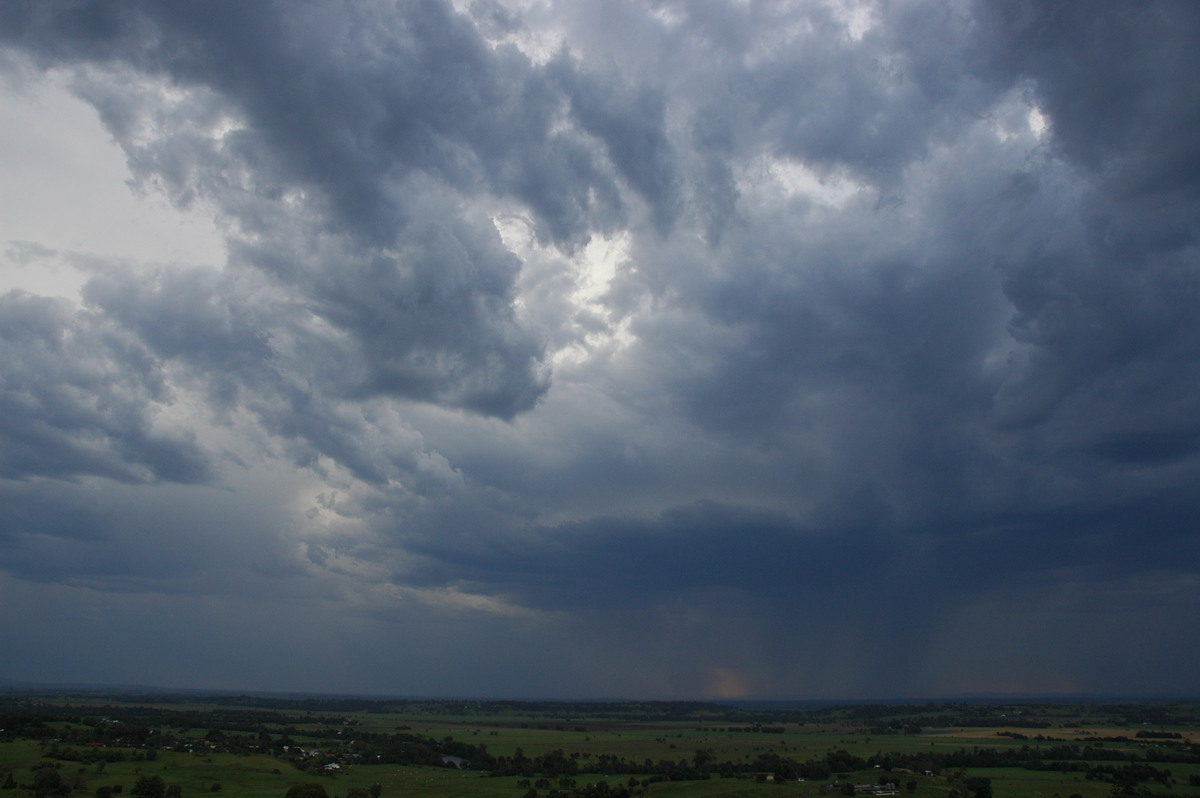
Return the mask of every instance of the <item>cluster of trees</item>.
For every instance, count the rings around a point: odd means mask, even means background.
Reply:
[[[183,788],[177,784],[167,784],[161,776],[154,775],[152,776],[140,776],[129,793],[131,798],[181,798]],[[112,798],[123,793],[120,785],[109,786],[105,785],[98,788],[95,794],[97,798]],[[213,783],[209,788],[209,792],[218,793],[223,789],[220,783]]]
[[[611,755],[602,755],[592,758],[584,758],[577,752],[567,755],[560,748],[541,756],[527,757],[519,747],[511,757],[497,757],[489,774],[493,776],[519,776],[530,777],[538,775],[551,779],[587,774],[652,775],[657,780],[679,781],[705,779],[709,777],[708,771],[685,759],[677,762],[669,760],[654,761],[649,759],[638,762]]]
[[[33,769],[32,782],[26,786],[17,784],[10,770],[0,789],[14,789],[20,787],[30,790],[35,798],[65,798],[84,785],[78,773],[63,774],[60,764],[47,762],[39,765]],[[141,776],[129,792],[130,798],[180,798],[181,792],[179,785],[167,785],[160,776]],[[105,785],[96,791],[97,798],[110,798],[123,794],[123,789],[120,785],[112,786]]]
[[[390,734],[357,732],[342,751],[345,760],[373,764],[392,764],[423,765],[443,767],[458,767],[461,760],[463,767],[475,770],[490,770],[495,767],[497,759],[488,752],[486,744],[474,744],[457,740],[451,737],[439,739],[410,732],[398,732]]]
[[[1168,786],[1171,776],[1170,770],[1156,768],[1134,753],[1090,746],[1062,745],[1044,748],[1025,746],[1018,748],[961,748],[956,751],[912,754],[880,754],[865,758],[854,755],[843,749],[827,752],[823,757],[800,761],[775,752],[764,752],[751,762],[719,761],[710,750],[698,750],[690,760],[633,761],[610,755],[586,758],[557,749],[541,756],[528,757],[519,749],[510,757],[497,757],[489,775],[539,777],[550,780],[587,774],[648,774],[656,780],[698,780],[714,777],[739,778],[761,773],[771,773],[780,781],[797,779],[824,780],[839,774],[878,768],[884,772],[903,771],[943,773],[971,768],[1021,767],[1032,770],[1055,770],[1081,772],[1088,778],[1123,785],[1155,781]],[[965,798],[991,792],[981,781],[960,785],[959,794]],[[1186,754],[1176,754],[1180,762],[1200,763],[1200,751],[1192,750]]]
[[[0,713],[0,742],[10,742],[19,738],[28,739],[48,739],[55,736],[56,730],[47,723],[47,718],[30,713]]]
[[[48,763],[34,770],[31,787],[35,798],[64,798],[69,795],[74,786],[69,779],[63,777],[59,768]]]
[[[85,779],[78,772],[64,773],[59,763],[45,762],[33,768],[31,784],[18,784],[12,772],[8,771],[0,786],[0,790],[25,789],[31,792],[34,798],[66,798],[76,791],[84,787]],[[132,798],[181,798],[182,788],[177,784],[167,784],[160,775],[139,777],[128,794]],[[122,785],[105,785],[98,788],[95,793],[96,798],[113,798],[124,795]],[[218,782],[211,786],[211,792],[219,792],[222,788]],[[378,794],[360,798],[379,798]]]
[[[26,724],[9,738],[14,740],[17,736],[41,741],[45,747],[44,755],[52,759],[90,764],[99,762],[154,761],[160,749],[187,752],[200,750],[212,753],[263,753],[283,758],[300,757],[299,747],[289,733],[301,734],[293,727],[287,727],[273,736],[266,728],[256,727],[243,734],[224,729],[213,728],[199,737],[183,726],[176,732],[169,727],[153,728],[141,725],[114,721],[97,721],[55,728],[44,723]],[[328,731],[318,729],[304,732],[304,737],[319,739],[322,748],[342,749],[347,743],[340,730]]]
[[[324,786],[317,782],[307,782],[292,786],[285,794],[285,798],[328,798],[327,792]],[[369,788],[354,787],[348,790],[345,798],[380,798],[382,791],[382,784],[376,783]]]
[[[707,779],[716,776],[733,778],[763,773],[774,773],[779,780],[791,780],[797,778],[824,779],[835,773],[867,769],[867,761],[839,749],[828,753],[821,759],[800,763],[776,753],[764,753],[752,762],[719,761],[710,749],[697,750],[691,759],[670,760],[662,759],[655,761],[649,758],[638,761],[607,754],[586,758],[577,753],[567,754],[560,748],[541,756],[527,757],[519,747],[511,757],[496,757],[491,776],[540,776],[549,779],[591,774],[648,775],[653,780],[679,781]]]
[[[606,782],[589,783],[583,786],[572,785],[564,788],[551,787],[543,798],[636,798],[646,795],[646,789],[650,781],[640,782],[632,778],[628,782],[611,785]],[[524,794],[523,798],[542,798],[536,786]]]
[[[951,774],[948,780],[950,788],[947,798],[992,798],[991,778],[967,776],[964,772],[959,771]]]
[[[1049,721],[1031,712],[1031,707],[957,703],[951,704],[931,704],[906,705],[872,704],[848,706],[832,706],[806,711],[806,720],[827,723],[843,722],[853,726],[867,726],[872,733],[916,733],[927,727],[992,727],[1003,726],[1033,728],[1047,728],[1052,725]]]
[[[575,779],[563,778],[554,783],[547,779],[540,779],[531,785],[529,780],[518,781],[518,786],[530,788],[522,798],[543,798],[542,790],[549,790],[544,794],[544,798],[633,798],[646,795],[650,784],[663,779],[652,777],[641,781],[631,776],[627,781],[614,784],[603,781],[578,785]]]

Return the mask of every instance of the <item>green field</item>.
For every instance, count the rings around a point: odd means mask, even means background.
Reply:
[[[599,703],[390,701],[185,697],[0,693],[0,798],[284,798],[295,785],[319,783],[329,798],[461,797],[566,798],[599,796],[714,797],[845,795],[852,785],[894,783],[901,794],[918,798],[1060,798],[1122,795],[1200,797],[1200,707],[1185,704],[1039,705],[940,704],[753,708],[690,703],[620,702]]]

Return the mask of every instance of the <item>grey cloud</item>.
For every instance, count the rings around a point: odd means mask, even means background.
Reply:
[[[260,381],[263,371],[270,369],[272,353],[267,338],[268,325],[260,317],[267,309],[253,303],[247,293],[236,294],[227,277],[212,269],[167,269],[148,274],[113,270],[92,277],[84,287],[82,296],[95,309],[116,320],[150,346],[158,357],[186,362],[203,373],[210,397],[218,407],[236,404],[240,383]]]
[[[388,42],[370,41],[379,31],[365,18],[338,27],[346,46],[384,46],[381,62],[315,61],[305,55],[303,70],[277,69],[300,55],[261,47],[278,39],[265,33],[280,24],[304,38],[319,19],[275,17],[266,6],[193,9],[187,6],[150,7],[141,18],[154,21],[158,34],[116,49],[132,67],[164,72],[187,85],[203,85],[163,119],[149,97],[92,80],[81,86],[128,154],[133,168],[143,181],[163,182],[177,202],[208,199],[252,237],[270,236],[269,246],[231,242],[247,256],[240,258],[311,294],[309,307],[358,339],[366,356],[385,356],[359,389],[427,400],[459,401],[465,407],[507,416],[530,407],[545,390],[536,369],[542,354],[535,335],[520,328],[511,308],[515,263],[498,248],[490,222],[433,220],[409,181],[424,171],[462,189],[479,186],[477,159],[470,147],[497,138],[486,113],[503,100],[491,77],[492,56],[469,28],[433,3],[421,3],[392,19]],[[231,99],[233,113],[248,117],[251,127],[221,142],[211,139],[221,111],[211,89]],[[279,202],[279,194],[289,187],[314,190],[303,224]],[[337,238],[339,264],[321,260],[308,249],[323,238]],[[77,33],[68,21],[67,30],[32,27],[52,42]],[[380,249],[404,242],[401,259]],[[459,111],[475,114],[475,123],[465,125]]]
[[[47,64],[59,59],[75,60],[112,58],[119,55],[125,48],[136,47],[139,37],[149,32],[145,25],[139,25],[136,13],[129,6],[100,3],[73,3],[54,8],[26,0],[18,0],[5,6],[0,12],[5,41],[37,55],[40,63]]]
[[[661,59],[656,66],[677,67],[680,75],[667,74],[660,81],[696,104],[708,130],[722,131],[705,139],[727,157],[758,148],[800,159],[821,173],[847,169],[861,179],[886,185],[899,178],[905,166],[956,134],[990,106],[1009,84],[985,74],[970,13],[965,9],[936,4],[889,5],[871,9],[879,19],[859,40],[853,40],[846,21],[835,16],[829,6],[812,4],[794,7],[783,4],[663,3],[674,18],[670,34],[661,34],[651,55],[630,52],[632,59]]]
[[[138,18],[157,33],[113,48],[129,68],[167,74],[192,92],[164,115],[155,105],[161,98],[116,90],[108,79],[81,79],[79,91],[96,105],[143,183],[164,185],[177,203],[211,200],[253,241],[230,240],[235,258],[309,294],[309,307],[360,341],[369,366],[360,391],[450,403],[507,418],[532,406],[545,391],[542,344],[511,312],[516,265],[499,247],[489,219],[470,219],[454,210],[458,192],[485,190],[529,204],[538,234],[573,249],[594,229],[611,230],[626,214],[616,172],[651,204],[661,226],[674,216],[677,200],[660,96],[583,76],[572,61],[560,56],[547,71],[534,68],[514,50],[490,51],[465,20],[428,1],[390,10],[365,6],[330,20],[318,6],[282,18],[270,7],[150,6]],[[222,124],[223,104],[250,124],[215,142],[210,132]],[[271,32],[280,26],[301,41],[319,35],[321,46],[294,52]],[[29,28],[50,40],[82,34],[44,19]],[[302,201],[302,217],[279,203],[279,196],[297,189],[313,194]],[[371,53],[371,58],[345,59],[346,51]],[[426,204],[431,192],[445,196],[439,205]],[[580,127],[559,124],[574,115]]]
[[[334,15],[316,5],[302,9],[234,4],[196,9],[184,4],[145,7],[143,14],[157,25],[163,39],[145,52],[128,53],[135,66],[163,71],[184,82],[210,86],[232,101],[251,123],[253,135],[287,173],[286,178],[322,192],[326,211],[370,245],[393,242],[409,211],[405,193],[389,185],[415,173],[426,173],[466,192],[484,186],[529,203],[547,223],[546,232],[565,242],[586,237],[592,215],[611,221],[619,206],[608,168],[582,136],[571,130],[550,131],[565,100],[549,80],[514,50],[491,51],[468,22],[438,2],[408,2],[396,7],[366,5]],[[289,44],[290,36],[313,45],[296,50]]]
[[[673,154],[666,134],[665,101],[662,91],[644,87],[634,90],[622,86],[619,80],[581,74],[571,61],[560,55],[550,66],[552,77],[562,85],[571,103],[572,112],[584,129],[604,142],[606,151],[624,179],[650,204],[654,221],[662,231],[669,226],[678,211],[678,179],[675,173]]]
[[[94,314],[73,311],[69,303],[12,292],[0,297],[0,337],[4,342],[0,386],[3,424],[2,471],[6,479],[26,479],[37,476],[64,478],[95,475],[123,481],[151,481],[198,482],[209,478],[208,456],[188,433],[154,430],[155,410],[172,401],[158,362],[139,342]]]
[[[172,365],[181,388],[199,389],[206,398],[206,417],[195,422],[231,423],[237,412],[248,412],[267,431],[289,440],[288,451],[296,463],[312,467],[322,455],[345,467],[359,479],[378,484],[412,468],[413,451],[420,449],[419,437],[393,428],[383,440],[368,408],[372,397],[397,392],[393,386],[375,386],[379,372],[398,380],[406,364],[392,365],[393,352],[364,350],[325,325],[305,323],[312,314],[267,284],[210,269],[175,267],[150,272],[109,270],[92,277],[82,291],[90,307],[135,335],[159,361]],[[392,318],[389,297],[410,297],[403,290],[381,297],[376,288],[370,296],[358,295],[355,299],[369,305],[383,301],[378,319],[363,321],[357,316],[339,317],[352,302],[345,297],[333,299],[323,316],[350,324],[398,325],[412,320]],[[430,363],[421,362],[409,367],[410,379],[422,378],[432,387],[423,391],[409,384],[403,388],[411,396],[454,403],[459,399],[433,393],[443,389],[438,379],[451,369],[434,357]],[[413,347],[427,331],[418,330],[407,340],[396,332],[396,348]],[[467,313],[458,314],[459,326],[446,334],[469,330]],[[485,398],[495,397],[488,384],[479,389]],[[400,271],[394,262],[377,267]],[[438,339],[431,336],[429,348],[436,347]]]
[[[362,344],[361,356],[368,372],[358,393],[397,395],[462,406],[479,412],[508,417],[533,405],[545,389],[537,373],[542,348],[534,335],[522,328],[512,314],[512,287],[519,265],[511,254],[501,248],[495,231],[469,225],[429,220],[415,226],[395,254],[364,254],[335,263],[322,263],[319,271],[311,272],[313,308],[337,327],[352,333]]]

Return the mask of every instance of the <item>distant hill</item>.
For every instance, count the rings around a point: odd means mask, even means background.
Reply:
[[[0,676],[0,690],[21,691],[110,693],[152,694],[189,693],[199,692],[212,693],[217,691],[199,691],[183,690],[146,685],[87,683],[56,683],[34,682],[10,679]]]
[[[117,684],[86,682],[32,682],[0,676],[0,692],[59,694],[66,693],[97,695],[184,697],[206,696],[221,697],[255,697],[267,700],[392,701],[460,701],[491,704],[512,703],[525,705],[612,704],[654,704],[722,706],[750,710],[799,710],[862,705],[905,706],[954,703],[988,705],[1034,703],[1077,705],[1108,703],[1146,704],[1192,702],[1197,700],[1196,695],[1114,694],[1035,694],[987,693],[961,694],[935,697],[822,699],[736,699],[687,701],[648,699],[592,698],[518,698],[494,696],[430,696],[391,694],[355,694],[287,691],[184,688],[137,684]]]

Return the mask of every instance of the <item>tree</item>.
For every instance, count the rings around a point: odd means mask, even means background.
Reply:
[[[33,781],[33,791],[36,798],[60,798],[69,794],[70,790],[68,786],[63,780],[56,767],[52,766],[44,766],[36,770]]]
[[[143,776],[139,777],[130,793],[133,798],[165,798],[166,786],[164,781],[161,776]]]
[[[974,798],[992,798],[991,778],[982,777],[970,777],[966,779],[966,786],[971,792]]]
[[[292,786],[286,793],[285,798],[329,798],[323,785],[313,782],[308,782]]]

